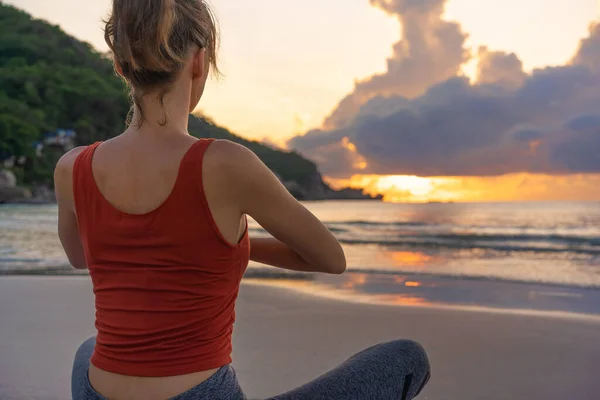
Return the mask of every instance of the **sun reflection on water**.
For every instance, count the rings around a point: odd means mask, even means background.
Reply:
[[[354,289],[358,286],[361,286],[367,283],[368,278],[367,274],[352,274],[351,276],[350,274],[348,281],[343,284],[341,288],[348,289]]]
[[[424,266],[435,259],[431,256],[421,252],[405,251],[395,251],[393,252],[388,252],[389,256],[396,264],[404,266]]]
[[[333,299],[370,304],[380,304],[412,306],[423,306],[434,305],[425,296],[419,296],[417,289],[431,285],[426,285],[413,279],[409,280],[403,277],[381,276],[357,273],[351,273],[341,277],[325,277],[322,281],[320,276],[317,280],[296,279],[245,278],[244,283],[264,285],[287,288],[302,293]],[[368,284],[381,284],[382,280],[395,286],[398,293],[374,293],[364,290],[364,286]]]
[[[377,302],[388,304],[398,305],[403,306],[423,306],[432,305],[425,298],[416,296],[400,295],[383,295],[381,296],[377,296]]]

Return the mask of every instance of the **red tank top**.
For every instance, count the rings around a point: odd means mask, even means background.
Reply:
[[[231,363],[231,339],[235,314],[235,304],[241,280],[249,261],[249,241],[247,230],[239,244],[233,245],[226,241],[220,233],[209,210],[202,183],[202,158],[212,140],[200,140],[191,147],[182,159],[174,188],[165,202],[154,211],[141,215],[132,215],[119,211],[106,200],[96,185],[92,172],[93,153],[100,143],[89,146],[78,157],[75,163],[73,176],[75,207],[82,240],[95,294],[97,339],[91,363],[102,370],[129,376],[150,377],[175,376],[218,368]]]

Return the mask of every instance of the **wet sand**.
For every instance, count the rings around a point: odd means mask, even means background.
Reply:
[[[465,311],[435,307],[407,307],[352,303],[302,294],[289,289],[253,284],[243,284],[238,302],[236,330],[234,337],[234,363],[241,383],[249,398],[262,398],[288,390],[313,378],[364,348],[380,342],[401,338],[417,340],[428,350],[434,377],[419,399],[494,400],[523,399],[533,400],[595,399],[600,391],[600,320],[596,318],[501,313],[482,310]],[[73,355],[80,342],[94,333],[94,310],[89,277],[32,276],[28,277],[0,277],[0,399],[69,399],[70,371]]]

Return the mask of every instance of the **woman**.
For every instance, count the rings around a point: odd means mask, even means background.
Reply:
[[[89,268],[95,292],[97,337],[87,340],[77,351],[72,378],[73,399],[244,399],[231,364],[231,339],[236,296],[249,259],[288,270],[342,274],[347,266],[342,248],[325,226],[291,196],[262,162],[248,149],[228,141],[196,140],[187,133],[188,116],[202,97],[209,70],[217,72],[217,33],[212,15],[203,0],[114,0],[112,13],[106,25],[106,40],[112,51],[116,69],[130,86],[133,104],[128,130],[113,139],[71,151],[58,162],[55,179],[59,208],[59,234],[69,260],[75,268]],[[414,398],[430,376],[427,358],[419,344],[399,341],[378,345],[355,356],[341,366],[313,382],[277,398],[283,399],[354,398]],[[245,215],[250,215],[274,237],[270,239],[249,238]]]

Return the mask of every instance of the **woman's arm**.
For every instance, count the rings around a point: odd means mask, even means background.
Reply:
[[[290,194],[277,178],[254,153],[242,146],[226,141],[219,141],[210,146],[211,156],[221,158],[220,169],[227,183],[227,199],[236,205],[240,213],[249,215],[274,237],[274,239],[252,239],[251,260],[291,270],[342,274],[346,268],[346,260],[342,247],[330,231],[309,211]]]
[[[251,238],[251,250],[250,259],[256,262],[284,269],[302,272],[323,272],[306,261],[295,251],[291,247],[280,241],[274,238]]]
[[[69,261],[74,268],[79,269],[87,269],[83,245],[80,238],[75,210],[74,206],[72,182],[74,161],[83,148],[77,148],[64,155],[59,161],[55,169],[54,177],[55,189],[58,205],[58,231],[59,237]]]

